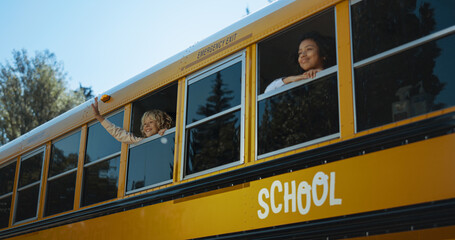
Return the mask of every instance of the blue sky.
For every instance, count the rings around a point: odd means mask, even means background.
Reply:
[[[63,62],[69,89],[75,89],[81,84],[92,88],[96,96],[121,83],[200,41],[246,16],[246,8],[253,12],[269,4],[267,0],[144,0],[74,0],[70,1],[54,0],[0,0],[0,63],[4,64],[7,60],[12,61],[12,50],[26,49],[30,55],[46,49],[56,54],[58,60]]]

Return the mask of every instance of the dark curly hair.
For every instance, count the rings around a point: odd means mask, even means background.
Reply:
[[[319,32],[311,31],[313,32],[308,32],[302,35],[300,39],[299,44],[303,41],[309,39],[313,40],[317,45],[319,49],[319,54],[323,61],[323,69],[327,68],[336,64],[336,59],[335,42],[333,38],[331,37],[324,36],[318,33]]]

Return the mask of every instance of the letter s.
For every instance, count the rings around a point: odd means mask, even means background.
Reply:
[[[269,193],[267,188],[264,188],[260,190],[258,196],[258,202],[260,206],[264,209],[264,212],[260,212],[262,211],[260,210],[257,211],[259,219],[264,219],[268,216],[269,212],[269,206],[263,200],[263,195],[265,195],[265,198],[269,198]]]

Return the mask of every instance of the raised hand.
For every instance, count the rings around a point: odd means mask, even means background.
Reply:
[[[91,104],[92,109],[94,113],[96,119],[101,122],[104,120],[104,117],[101,116],[99,111],[98,104],[98,97],[95,97],[94,101],[95,102]]]

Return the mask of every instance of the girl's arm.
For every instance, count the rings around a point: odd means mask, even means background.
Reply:
[[[102,116],[100,114],[98,107],[98,98],[96,97],[94,102],[91,106],[94,113],[95,117],[108,132],[110,134],[117,140],[120,142],[129,144],[136,143],[142,140],[144,138],[137,137],[135,136],[131,133],[117,126],[106,119]]]
[[[120,142],[130,144],[136,143],[142,140],[144,138],[134,136],[132,133],[125,130],[124,129],[117,126],[106,119],[104,119],[104,120],[101,124],[107,131],[111,135],[117,140]]]

